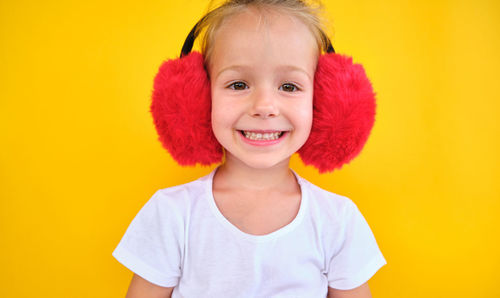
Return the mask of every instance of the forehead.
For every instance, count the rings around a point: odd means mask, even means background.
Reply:
[[[282,62],[300,64],[306,68],[315,68],[319,51],[316,40],[309,27],[296,17],[288,14],[273,10],[250,8],[229,17],[220,26],[215,34],[212,54],[210,65],[232,63],[243,61],[247,63],[258,62],[267,59],[277,63]]]

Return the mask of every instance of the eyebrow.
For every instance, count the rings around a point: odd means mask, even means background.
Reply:
[[[218,72],[215,77],[217,78],[220,74],[226,71],[233,70],[237,70],[249,68],[243,65],[231,65],[227,67],[225,67]]]
[[[314,80],[313,79],[306,70],[303,69],[299,67],[291,65],[282,65],[284,66],[279,66],[278,69],[283,71],[294,72],[299,72],[305,74],[310,80]]]
[[[303,69],[299,67],[291,65],[281,65],[283,66],[278,66],[278,70],[280,71],[289,72],[298,72],[302,73],[307,76],[310,80],[314,79]],[[244,70],[251,68],[251,66],[241,65],[231,65],[226,67],[225,67],[218,72],[215,77],[217,78],[220,74],[226,71],[235,70],[233,71]]]

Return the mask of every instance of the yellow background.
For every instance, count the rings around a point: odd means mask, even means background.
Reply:
[[[0,297],[124,297],[132,273],[110,256],[131,220],[155,190],[189,181],[209,172],[212,168],[182,168],[176,165],[159,143],[148,111],[153,78],[161,61],[177,56],[186,34],[207,9],[206,1],[0,1]],[[311,168],[305,168],[295,156],[292,165],[300,175],[326,189],[348,196],[357,204],[369,223],[388,262],[370,281],[373,297],[500,297],[498,282],[500,221],[499,128],[496,117],[499,111],[500,2],[495,0],[443,1],[327,1],[326,10],[334,29],[333,42],[338,52],[349,54],[364,65],[378,94],[378,115],[372,134],[362,154],[344,169],[322,176]]]

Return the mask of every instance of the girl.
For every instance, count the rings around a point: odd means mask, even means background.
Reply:
[[[304,145],[310,136],[313,123],[313,96],[315,92],[315,76],[321,51],[328,45],[312,9],[299,0],[269,0],[243,1],[233,0],[225,3],[203,20],[202,26],[207,26],[203,49],[203,63],[209,78],[211,101],[211,128],[224,153],[224,162],[209,175],[187,184],[160,190],[148,201],[133,220],[113,254],[116,259],[135,272],[126,297],[327,297],[371,297],[367,281],[386,262],[368,225],[354,203],[349,199],[320,189],[300,177],[289,168],[290,157]],[[194,88],[200,84],[190,81]]]

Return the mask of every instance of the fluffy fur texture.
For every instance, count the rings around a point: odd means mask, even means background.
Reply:
[[[298,152],[301,158],[305,164],[315,166],[321,173],[341,168],[344,164],[349,162],[360,153],[369,135],[374,123],[375,111],[375,94],[362,66],[352,63],[352,58],[333,53],[320,56],[315,75],[313,113],[313,123],[310,135],[303,147]]]
[[[211,125],[211,105],[210,84],[205,69],[202,55],[196,51],[180,59],[168,60],[162,64],[154,80],[154,87],[152,98],[151,111],[159,138],[163,146],[180,165],[194,165],[198,163],[202,165],[207,165],[220,162],[223,154],[222,148],[214,136]]]
[[[315,166],[321,173],[338,169],[358,155],[366,142],[374,123],[375,111],[375,94],[362,66],[352,63],[352,58],[333,53],[321,55],[315,74],[313,116],[313,123],[310,136],[304,145],[298,152],[305,164]],[[198,163],[204,165],[221,162],[223,152],[222,148],[215,138],[211,126],[211,108],[210,85],[203,63],[203,56],[197,52],[192,52],[185,57],[164,62],[154,80],[154,89],[151,110],[160,141],[180,165],[194,165]]]

